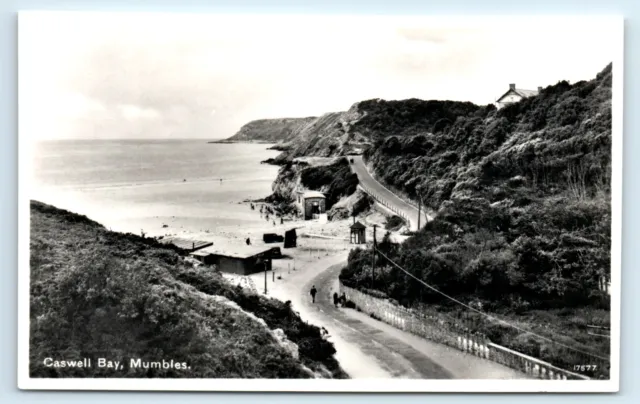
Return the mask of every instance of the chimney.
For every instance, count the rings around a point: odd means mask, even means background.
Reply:
[[[356,220],[355,214],[353,217],[353,224],[355,224]]]
[[[539,86],[538,89],[538,93],[541,93],[542,91],[542,87]]]
[[[509,84],[510,91],[511,90],[515,90],[516,88],[516,84]]]

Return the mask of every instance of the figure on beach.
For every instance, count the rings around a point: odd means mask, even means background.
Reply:
[[[312,303],[315,303],[315,298],[317,293],[317,289],[316,289],[315,285],[313,285],[310,291],[310,292],[312,299]]]
[[[339,297],[337,292],[334,292],[333,297],[334,306],[337,308],[339,303]]]
[[[281,217],[280,220],[280,224],[283,224],[284,222],[283,217]]]
[[[250,238],[248,238],[247,237],[246,242],[247,245],[251,245]]]

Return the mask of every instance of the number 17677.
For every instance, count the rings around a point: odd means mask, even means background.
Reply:
[[[574,365],[573,370],[576,371],[594,371],[597,369],[597,365]]]

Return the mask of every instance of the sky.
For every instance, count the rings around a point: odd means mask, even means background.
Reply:
[[[108,139],[147,138],[151,139],[224,138],[234,135],[242,125],[254,119],[315,116],[348,109],[357,101],[375,98],[395,100],[412,98],[469,101],[483,105],[492,103],[514,82],[518,88],[534,89],[564,81],[590,80],[611,61],[619,59],[620,34],[605,22],[589,18],[495,18],[473,19],[468,18],[234,15],[50,12],[32,12],[19,15],[19,134],[33,139]]]

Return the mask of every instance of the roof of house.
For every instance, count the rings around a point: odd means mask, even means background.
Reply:
[[[525,98],[528,97],[534,96],[538,94],[538,91],[536,90],[530,90],[520,89],[516,89],[516,92]]]
[[[502,99],[509,95],[513,93],[520,96],[524,98],[526,98],[537,95],[539,91],[535,90],[531,90],[521,89],[516,88],[515,90],[511,89],[510,89],[500,97],[498,99],[496,102],[500,102]]]
[[[180,248],[188,250],[204,248],[213,244],[212,242],[199,240],[185,239],[177,237],[168,237],[160,240],[161,243],[166,244],[172,244]]]
[[[212,255],[218,255],[236,258],[247,258],[267,252],[268,252],[274,247],[245,245],[241,244],[237,245],[218,246],[213,246],[205,248],[190,254],[193,255],[203,256]]]
[[[350,228],[353,229],[364,229],[367,227],[360,222],[358,220],[357,222],[351,225]]]
[[[307,198],[325,198],[325,196],[323,193],[316,191],[307,191],[303,193],[302,197],[306,199]]]

